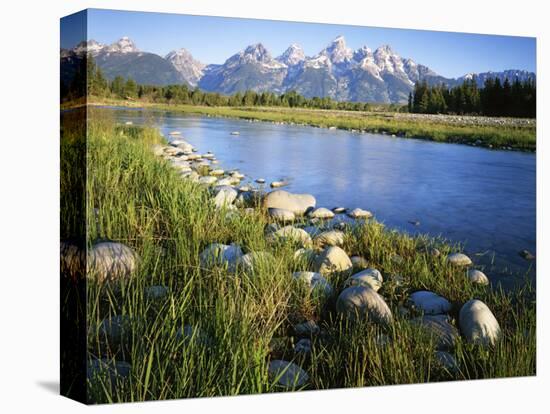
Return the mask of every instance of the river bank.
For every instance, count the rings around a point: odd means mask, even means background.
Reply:
[[[274,210],[269,211],[252,182],[241,185],[237,171],[216,171],[215,154],[202,154],[190,148],[182,134],[173,134],[171,146],[153,129],[114,125],[92,111],[89,129],[90,151],[88,203],[97,210],[97,218],[89,217],[89,242],[106,237],[129,246],[141,258],[135,274],[115,280],[108,286],[92,278],[88,287],[90,351],[95,357],[127,364],[129,372],[114,389],[91,381],[92,394],[97,402],[261,393],[289,389],[318,389],[462,379],[533,375],[535,371],[535,295],[528,283],[519,291],[505,292],[474,281],[465,266],[450,258],[461,249],[427,237],[412,237],[387,229],[373,219],[357,218],[350,225],[322,210],[311,216],[288,204],[294,216],[291,222],[277,223]],[[487,305],[503,331],[493,345],[473,344],[459,319],[466,303],[475,298]],[[352,322],[341,298],[348,285],[357,283],[377,292],[386,306],[384,323],[373,323],[372,317]],[[272,373],[283,359],[300,368],[294,384],[284,384]],[[109,329],[115,316],[133,334],[127,339],[117,337],[117,347],[104,345],[113,338]],[[423,311],[440,315],[433,320],[449,334],[450,341],[444,341],[419,318]],[[444,306],[428,312],[426,302],[414,292],[433,291]],[[326,264],[337,265],[331,252],[336,252],[341,259],[336,270]],[[348,277],[372,269],[351,281]]]
[[[295,108],[229,107],[215,107],[159,104],[136,101],[109,99],[99,99],[91,97],[87,104],[96,106],[109,105],[163,110],[193,114],[291,124],[348,130],[356,132],[379,133],[397,137],[423,139],[440,142],[456,143],[498,149],[526,151],[532,152],[536,151],[536,120],[517,118],[498,118],[471,116],[433,115],[397,113],[390,113],[319,110]]]

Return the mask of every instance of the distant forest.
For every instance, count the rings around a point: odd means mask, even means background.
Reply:
[[[536,118],[536,83],[532,80],[526,80],[522,82],[516,78],[513,82],[506,78],[502,83],[499,78],[490,78],[485,81],[483,88],[478,88],[475,77],[469,80],[465,80],[461,85],[449,89],[444,85],[430,86],[425,82],[417,83],[409,96],[408,105],[408,111],[413,113],[448,114],[476,114],[490,116],[528,117]]]
[[[193,89],[186,85],[155,86],[137,84],[133,79],[117,76],[110,82],[90,57],[81,61],[81,67],[77,68],[69,85],[61,81],[61,96],[63,101],[69,101],[87,95],[103,98],[116,98],[130,100],[140,100],[153,103],[203,105],[208,106],[261,106],[363,111],[372,111],[374,107],[380,105],[361,102],[345,102],[333,100],[329,97],[317,97],[307,98],[293,91],[282,94],[248,91],[230,96],[201,91],[197,88]],[[527,117],[536,117],[536,83],[531,80],[521,82],[516,79],[512,83],[507,79],[502,83],[498,78],[487,80],[483,88],[477,88],[476,78],[464,81],[462,85],[450,88],[444,85],[430,86],[424,81],[416,84],[406,105],[390,104],[384,106],[385,110],[396,112],[500,116]]]

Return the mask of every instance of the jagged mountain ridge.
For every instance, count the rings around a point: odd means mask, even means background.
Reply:
[[[250,90],[261,92],[267,91],[277,93],[293,90],[307,97],[330,97],[337,100],[390,103],[404,103],[417,81],[425,80],[430,84],[444,83],[453,86],[476,75],[479,86],[489,77],[520,79],[536,78],[534,73],[522,70],[468,74],[456,79],[443,77],[429,68],[409,58],[403,58],[392,50],[388,44],[373,50],[366,46],[353,50],[347,47],[344,36],[339,36],[316,55],[308,57],[299,45],[293,44],[275,59],[261,43],[254,44],[231,56],[222,64],[205,64],[194,59],[190,52],[183,48],[169,52],[164,58],[155,54],[140,51],[127,36],[112,44],[105,45],[93,40],[81,43],[71,50],[62,49],[61,57],[74,64],[74,59],[86,52],[93,56],[108,78],[112,79],[116,76],[131,77],[139,83],[162,85],[182,83],[207,91],[228,94]]]

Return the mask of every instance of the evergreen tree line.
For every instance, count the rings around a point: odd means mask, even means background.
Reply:
[[[530,79],[522,81],[516,78],[512,83],[507,77],[503,82],[498,78],[488,78],[482,88],[478,88],[477,81],[474,77],[465,81],[460,85],[450,88],[443,84],[434,86],[429,86],[426,81],[416,83],[413,92],[410,93],[408,103],[408,111],[413,113],[444,114],[465,114],[495,116],[526,117],[536,117],[536,85],[534,80]]]
[[[77,70],[70,85],[61,84],[61,95],[63,100],[68,100],[85,95],[85,85],[89,95],[101,98],[116,98],[132,100],[140,100],[155,103],[201,105],[210,106],[262,106],[363,111],[372,111],[374,104],[359,102],[346,102],[336,101],[328,97],[319,97],[307,98],[294,91],[281,94],[254,91],[238,92],[230,96],[204,91],[184,85],[155,86],[137,84],[133,79],[116,76],[112,81],[108,80],[89,55]],[[476,79],[472,78],[450,89],[444,84],[429,86],[426,81],[416,83],[413,92],[409,94],[408,105],[392,104],[386,107],[387,111],[438,114],[474,114],[492,116],[536,117],[536,86],[533,80],[520,81],[516,79],[511,83],[507,78],[503,83],[497,78],[490,78],[486,80],[483,88],[478,88]]]

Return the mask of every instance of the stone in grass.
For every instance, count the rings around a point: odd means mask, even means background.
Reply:
[[[238,192],[232,187],[224,185],[225,186],[217,186],[214,191],[215,192],[215,196],[213,201],[216,208],[221,208],[226,207],[232,204],[235,199],[237,198]]]
[[[471,259],[466,255],[462,253],[453,253],[449,255],[448,254],[447,260],[451,265],[458,266],[470,266],[472,263]]]
[[[282,241],[283,242],[298,243],[304,246],[311,246],[312,242],[310,235],[302,229],[291,226],[286,226],[271,233],[267,237],[270,242]]]
[[[416,318],[411,321],[412,324],[421,327],[427,335],[431,337],[435,345],[437,350],[453,350],[459,337],[459,333],[456,327],[451,324],[447,315],[424,315],[424,316]]]
[[[302,323],[298,324],[293,327],[294,331],[297,336],[311,336],[318,335],[320,331],[320,329],[318,325],[315,321],[309,320]]]
[[[238,259],[243,256],[242,248],[235,244],[228,245],[217,243],[209,244],[206,249],[201,252],[199,257],[200,259],[201,267],[208,268],[215,266],[229,265],[230,267],[235,264]]]
[[[275,258],[271,253],[262,251],[256,252],[251,252],[244,255],[237,259],[236,263],[236,267],[242,269],[246,273],[254,273],[260,269],[265,268],[274,264],[275,262]]]
[[[302,215],[311,209],[315,208],[316,202],[315,197],[309,194],[295,194],[282,190],[276,190],[267,194],[264,199],[264,207],[268,209],[271,208],[279,208],[291,211],[296,215]]]
[[[333,290],[331,285],[320,273],[307,271],[301,271],[293,273],[293,278],[305,284],[311,291],[316,292],[320,292],[329,297],[332,294]]]
[[[393,321],[393,317],[390,309],[382,297],[375,291],[369,287],[361,286],[352,286],[343,290],[337,299],[336,308],[337,312],[345,315],[352,320],[360,319],[364,318],[383,326],[389,326]]]
[[[118,242],[105,241],[95,244],[90,250],[88,254],[88,267],[87,276],[98,281],[109,281],[123,278],[127,278],[133,274],[137,266],[138,256],[130,247]]]
[[[330,210],[326,208],[321,207],[314,210],[309,213],[309,218],[328,219],[333,218],[335,214]]]
[[[341,246],[344,242],[344,232],[337,230],[328,230],[330,231],[325,231],[315,236],[313,241],[316,246],[328,246],[326,245],[335,246]]]
[[[223,176],[225,173],[223,169],[215,169],[211,171],[210,170],[210,175],[213,176]]]
[[[360,218],[370,218],[373,216],[371,212],[360,208],[356,208],[351,211],[347,213],[349,217],[357,219]]]
[[[467,273],[468,278],[472,283],[481,285],[485,286],[489,284],[489,280],[487,276],[482,272],[480,270],[474,269],[469,269]]]
[[[294,348],[294,352],[298,354],[310,354],[312,349],[312,343],[310,339],[306,338],[301,338],[296,344]]]
[[[217,182],[217,178],[212,176],[203,176],[198,179],[198,183],[204,185],[212,185]]]
[[[444,297],[440,296],[433,292],[427,291],[418,291],[411,294],[409,298],[409,304],[417,310],[421,312],[426,315],[431,315],[444,314],[448,313],[451,309],[451,303],[446,299]]]
[[[100,339],[106,340],[109,345],[114,346],[121,345],[131,336],[132,330],[132,319],[127,315],[114,315],[103,320],[99,327],[99,331]]]
[[[479,344],[484,346],[493,345],[497,342],[501,334],[501,330],[498,322],[488,306],[484,302],[474,299],[465,303],[460,310],[459,315],[459,325],[461,332],[470,343]]]
[[[269,215],[271,219],[278,221],[285,222],[290,222],[295,220],[295,214],[291,211],[286,209],[280,208],[269,208],[268,211],[268,215]]]
[[[161,300],[167,297],[169,292],[167,287],[162,285],[153,285],[155,286],[150,286],[146,288],[145,295],[148,300],[157,301],[157,300]]]
[[[93,383],[96,380],[102,381],[107,380],[107,384],[111,387],[111,391],[119,382],[126,380],[131,374],[131,366],[128,362],[122,361],[112,361],[114,360],[92,358],[87,364],[87,379]]]
[[[372,268],[368,268],[353,275],[346,281],[345,286],[366,286],[371,288],[377,292],[381,287],[383,282],[383,278],[381,272],[376,269]]]
[[[451,374],[456,374],[459,370],[458,364],[454,356],[447,352],[443,351],[436,351],[434,355],[435,357],[435,361],[438,366],[446,371]]]
[[[364,257],[360,256],[353,256],[350,258],[354,270],[360,270],[368,268],[368,262]]]
[[[336,272],[346,272],[351,271],[352,267],[351,261],[344,250],[337,246],[328,246],[316,258],[314,265],[314,271],[324,274],[328,274]]]
[[[271,380],[277,382],[277,384],[287,388],[301,387],[309,381],[309,377],[305,371],[297,365],[291,362],[283,360],[274,360],[269,363],[268,370],[268,374]]]
[[[313,249],[305,248],[301,248],[294,252],[294,259],[298,261],[303,261],[309,264],[314,262],[316,257],[316,253]]]
[[[189,345],[193,343],[203,346],[211,345],[212,341],[210,337],[199,329],[188,324],[178,328],[176,335],[176,341],[181,342],[185,345]]]

